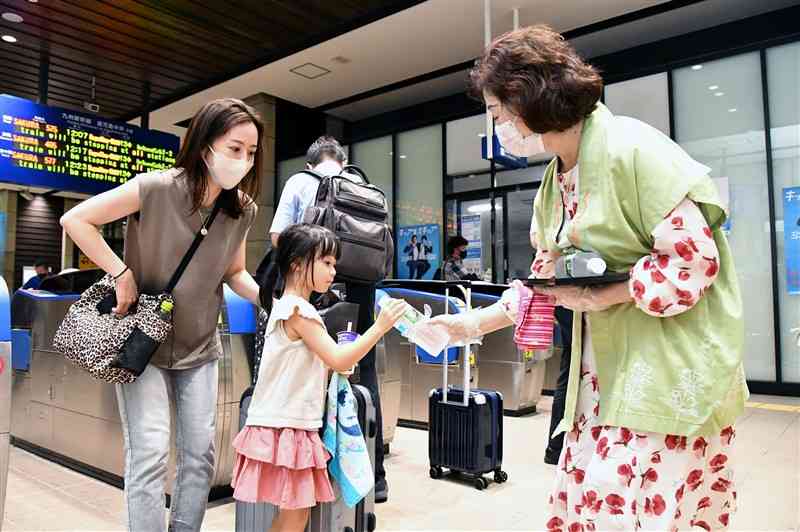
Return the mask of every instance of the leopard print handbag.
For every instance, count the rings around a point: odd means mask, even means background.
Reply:
[[[80,299],[71,306],[54,337],[54,348],[76,366],[85,370],[97,379],[112,383],[129,383],[134,381],[139,374],[129,368],[119,367],[118,360],[120,354],[125,352],[126,344],[133,345],[142,334],[152,340],[153,354],[159,345],[165,341],[172,330],[171,318],[172,298],[167,293],[156,296],[140,295],[136,307],[136,312],[120,317],[112,313],[105,313],[100,310],[101,303],[115,293],[115,284],[111,275],[107,275],[83,293]]]
[[[55,334],[53,344],[54,348],[73,364],[87,371],[95,378],[111,383],[130,383],[143,373],[159,346],[166,341],[172,330],[172,313],[174,306],[172,292],[220,210],[220,204],[218,200],[210,215],[203,225],[162,293],[154,295],[140,294],[136,304],[127,315],[120,317],[110,311],[116,305],[115,282],[111,275],[107,275],[84,292],[70,308]]]

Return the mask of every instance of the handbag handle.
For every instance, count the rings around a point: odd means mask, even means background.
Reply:
[[[221,207],[220,199],[217,199],[211,212],[208,218],[197,233],[191,245],[185,254],[177,268],[170,279],[164,291],[167,294],[171,294],[200,245],[204,239],[209,229],[213,223]]]
[[[327,176],[310,169],[304,169],[297,173],[309,175],[321,181],[329,177],[342,177],[354,182],[355,181],[343,174],[348,173],[348,172],[359,177],[364,182],[360,184],[370,185],[371,184],[365,172],[358,166],[350,164],[344,166],[341,173],[337,176]]]

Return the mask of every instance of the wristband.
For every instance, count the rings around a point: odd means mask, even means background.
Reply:
[[[129,268],[127,265],[122,272],[116,276],[113,277],[113,280],[117,280],[125,274],[129,269]]]

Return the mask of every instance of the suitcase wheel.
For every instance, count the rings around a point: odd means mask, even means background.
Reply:
[[[443,475],[443,469],[437,466],[433,466],[432,468],[431,466],[429,473],[431,478],[434,479],[438,479],[442,477]]]
[[[499,470],[494,472],[494,481],[499,484],[504,483],[508,480],[508,476],[506,472]]]
[[[475,478],[474,484],[475,488],[481,491],[487,488],[489,484],[489,482],[484,478],[480,476]]]

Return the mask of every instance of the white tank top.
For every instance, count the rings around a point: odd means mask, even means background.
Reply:
[[[248,411],[247,425],[280,428],[290,428],[310,430],[319,429],[323,424],[325,390],[328,369],[322,360],[309,350],[301,339],[293,341],[288,338],[284,324],[295,312],[304,317],[324,324],[317,310],[307,301],[293,295],[286,295],[275,302],[268,322],[258,378]]]

